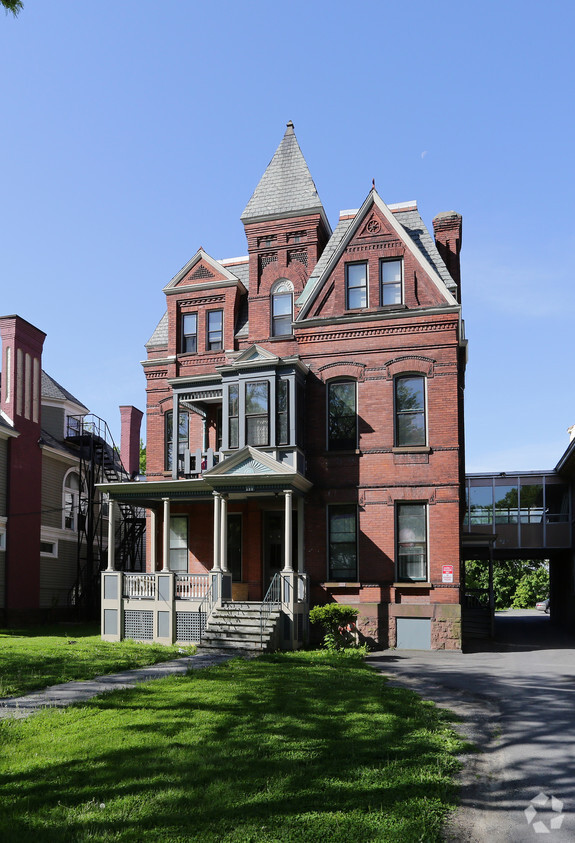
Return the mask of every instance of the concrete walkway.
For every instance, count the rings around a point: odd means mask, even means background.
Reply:
[[[0,699],[0,719],[10,718],[26,718],[41,709],[54,707],[61,708],[73,704],[83,702],[105,692],[132,687],[140,683],[169,676],[186,674],[190,669],[200,669],[219,664],[237,656],[238,653],[212,652],[214,653],[202,653],[114,674],[100,676],[90,680],[69,682],[52,686],[23,696]]]
[[[475,652],[385,651],[369,655],[368,661],[397,685],[413,689],[423,697],[453,711],[462,721],[454,727],[482,751],[462,756],[461,805],[447,828],[446,839],[453,842],[482,843],[489,841],[515,843],[541,839],[541,833],[552,843],[572,843],[575,839],[575,639],[557,633],[547,616],[534,610],[498,613],[496,624],[496,642],[477,647]]]

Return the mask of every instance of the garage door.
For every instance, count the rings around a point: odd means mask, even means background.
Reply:
[[[431,619],[427,618],[397,618],[397,643],[396,645],[398,649],[431,649]]]

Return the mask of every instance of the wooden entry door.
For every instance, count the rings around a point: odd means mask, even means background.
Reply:
[[[285,516],[283,511],[264,511],[263,516],[263,591],[265,595],[274,575],[281,572],[284,566],[285,544],[284,526],[285,522]],[[297,511],[292,513],[292,568],[297,571]]]

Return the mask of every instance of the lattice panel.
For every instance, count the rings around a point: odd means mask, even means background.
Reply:
[[[124,638],[143,640],[153,640],[153,611],[126,610],[124,614]]]
[[[176,640],[182,642],[198,642],[200,641],[206,626],[206,616],[205,612],[182,612],[176,612]]]

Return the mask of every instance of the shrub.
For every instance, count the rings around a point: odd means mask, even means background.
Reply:
[[[357,629],[355,624],[359,611],[353,607],[336,603],[332,603],[324,606],[316,606],[310,610],[310,622],[319,624],[324,631],[323,646],[330,651],[341,650],[352,647],[358,647],[359,643]]]

